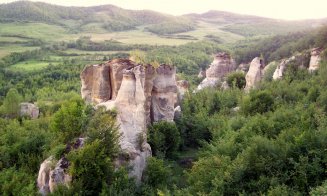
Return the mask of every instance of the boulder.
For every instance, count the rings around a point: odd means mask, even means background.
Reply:
[[[213,61],[209,67],[206,71],[206,77],[200,84],[197,88],[197,90],[202,90],[203,88],[212,87],[216,86],[219,82],[222,82],[225,76],[229,73],[233,71],[235,71],[236,67],[234,60],[232,59],[230,55],[224,52],[223,52],[215,54]]]
[[[319,64],[321,60],[320,54],[322,51],[322,49],[320,48],[313,48],[311,51],[311,55],[310,59],[309,68],[308,70],[311,72],[315,71],[319,68]]]
[[[250,67],[248,72],[246,75],[246,85],[245,90],[248,91],[252,88],[256,88],[260,82],[262,78],[263,74],[263,71],[264,67],[262,59],[259,58],[259,57],[255,57],[250,64]]]
[[[21,103],[20,106],[20,116],[27,116],[31,118],[32,119],[37,119],[39,116],[39,108],[35,105],[31,103]]]

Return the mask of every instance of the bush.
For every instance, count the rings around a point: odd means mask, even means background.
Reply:
[[[228,74],[227,78],[227,82],[230,87],[236,87],[240,89],[243,89],[245,87],[246,83],[245,76],[243,72],[233,72],[229,74]]]
[[[164,162],[163,160],[155,158],[156,157],[150,157],[147,161],[147,166],[144,172],[143,180],[145,184],[149,185],[152,187],[157,187],[168,184],[167,183],[168,177],[169,177],[170,171],[166,166],[165,168]]]
[[[90,144],[86,144],[82,149],[75,151],[70,152],[67,157],[70,162],[69,173],[74,177],[72,185],[75,186],[81,186],[82,188],[81,192],[85,195],[96,195],[101,192],[103,183],[110,183],[113,177],[114,172],[114,168],[113,161],[106,155],[104,146],[102,146],[100,141],[96,140]]]
[[[179,131],[174,123],[163,121],[156,123],[149,127],[148,136],[148,141],[151,146],[152,151],[154,155],[160,157],[164,158],[165,157],[169,157],[171,158],[178,149],[180,145],[181,137]]]
[[[119,150],[119,146],[118,144],[120,135],[119,135],[115,117],[116,114],[112,114],[108,112],[103,108],[99,108],[92,117],[89,123],[88,122],[87,133],[86,133],[88,140],[87,138],[87,143],[91,143],[94,141],[99,140],[101,144],[105,151],[106,155],[112,158],[116,157],[117,154]]]
[[[265,91],[261,91],[257,92],[253,92],[247,97],[243,98],[242,109],[245,114],[253,115],[258,113],[261,114],[272,110],[274,106],[274,100],[271,94]]]
[[[54,115],[53,120],[51,126],[52,126],[52,130],[58,133],[63,141],[65,142],[69,142],[70,141],[74,138],[80,136],[83,131],[84,126],[86,118],[84,111],[85,106],[84,105],[82,101],[69,101],[61,106],[61,107]]]

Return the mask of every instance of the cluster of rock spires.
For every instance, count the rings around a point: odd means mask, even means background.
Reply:
[[[182,114],[179,104],[187,90],[188,92],[189,85],[187,81],[176,81],[175,77],[176,69],[172,66],[163,64],[156,68],[150,65],[141,65],[127,59],[116,59],[102,64],[86,66],[81,74],[82,87],[81,92],[82,98],[88,103],[95,105],[96,108],[103,106],[108,110],[117,109],[117,122],[119,126],[119,130],[122,135],[119,142],[122,151],[124,155],[128,155],[128,161],[125,156],[120,156],[116,162],[117,166],[123,165],[127,163],[132,168],[129,174],[141,182],[142,174],[146,166],[146,159],[151,156],[151,148],[146,139],[146,127],[151,123],[163,120],[171,122]],[[222,83],[229,72],[237,71],[241,71],[245,73],[246,84],[245,91],[256,88],[262,79],[265,72],[270,65],[265,66],[262,59],[258,57],[254,58],[248,67],[246,64],[242,64],[236,68],[235,62],[228,53],[219,53],[215,55],[214,60],[206,71],[201,71],[198,77],[206,77],[197,88],[197,91],[207,87],[213,87],[219,84],[226,86],[227,84]],[[69,164],[65,158],[60,159],[55,165],[54,157],[50,157],[41,164],[37,182],[40,192],[45,195],[53,191],[57,184],[67,184],[71,181],[71,177],[67,173],[67,169]],[[305,68],[303,55],[296,55],[288,59],[282,60],[275,70],[273,76],[274,80],[282,78],[285,70],[289,63],[294,62],[300,67]],[[308,69],[311,72],[317,70],[319,65],[321,49],[316,48],[311,50],[311,54]],[[23,104],[22,107],[25,108],[22,113],[30,115],[33,119],[37,115],[29,104]],[[85,139],[79,138],[73,146],[77,149],[83,146]]]
[[[223,90],[224,89],[228,88],[224,82],[225,77],[231,72],[236,71],[241,71],[246,73],[246,84],[245,91],[248,91],[253,88],[257,87],[262,79],[265,73],[272,64],[265,65],[262,58],[261,60],[259,57],[254,58],[249,65],[245,64],[241,64],[237,67],[235,66],[235,62],[229,54],[223,52],[215,55],[214,60],[206,71],[207,72],[201,71],[198,76],[200,78],[206,77],[200,84],[197,88],[197,91],[202,90],[203,88],[216,86],[220,84]],[[283,59],[277,67],[274,72],[272,79],[276,80],[282,78],[285,71],[287,67],[290,63],[294,63],[300,68],[304,69],[308,68],[310,72],[316,71],[319,67],[319,63],[321,59],[320,54],[323,50],[320,48],[312,48],[310,54],[310,58],[309,65],[307,65],[308,62],[306,61],[307,57],[305,54],[299,54],[292,57],[288,59]]]
[[[146,159],[151,156],[151,148],[146,139],[146,127],[151,123],[161,121],[173,121],[176,113],[180,116],[180,107],[178,107],[179,100],[183,97],[189,86],[187,81],[176,81],[175,77],[176,71],[175,67],[163,64],[156,68],[150,65],[141,65],[127,59],[116,59],[102,64],[86,66],[81,74],[81,79],[82,83],[81,92],[82,98],[88,103],[95,105],[95,109],[102,106],[109,110],[116,109],[117,113],[117,122],[121,136],[119,143],[121,149],[124,156],[120,156],[116,162],[117,167],[127,164],[131,167],[130,175],[136,178],[137,182],[141,181],[143,171],[146,166]],[[67,184],[70,179],[65,177],[67,173],[61,173],[60,180],[53,180],[51,173],[45,166],[51,161],[48,159],[42,163],[39,174],[38,185],[41,193],[46,194],[53,191],[54,183],[53,182]],[[43,188],[48,186],[50,189]],[[60,160],[56,165],[60,164]]]

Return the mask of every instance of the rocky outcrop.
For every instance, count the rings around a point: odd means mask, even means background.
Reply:
[[[180,119],[180,118],[182,114],[181,108],[182,107],[178,106],[174,109],[174,120],[176,120]]]
[[[186,92],[187,93],[189,89],[189,82],[185,80],[180,80],[176,82],[178,93],[178,103],[180,103],[183,98]]]
[[[68,186],[70,183],[72,179],[70,175],[68,174],[67,170],[69,166],[69,164],[68,160],[64,157],[62,157],[57,163],[53,156],[51,156],[43,162],[40,166],[40,167],[37,180],[37,185],[39,189],[40,194],[42,195],[46,195],[49,193],[54,191],[56,187],[60,184]],[[85,138],[78,138],[73,145],[67,145],[66,147],[66,151],[67,153],[71,151],[71,150],[75,150],[83,147],[85,142]]]
[[[289,61],[288,59],[286,60],[282,60],[280,64],[276,67],[276,69],[273,74],[273,80],[281,79],[283,76],[284,72],[286,68],[286,66]]]
[[[287,71],[288,66],[292,65],[294,69],[306,69],[309,65],[309,57],[307,53],[298,53],[291,57],[290,58],[281,60],[280,64],[277,66],[272,76],[274,80],[282,79],[285,74],[286,69]]]
[[[20,116],[26,116],[31,118],[32,119],[37,119],[39,116],[39,108],[35,105],[31,103],[21,103],[20,106]]]
[[[241,63],[236,70],[236,71],[240,71],[244,73],[247,73],[249,69],[249,64]]]
[[[39,192],[43,195],[45,195],[49,193],[50,191],[49,183],[50,181],[50,172],[52,168],[51,168],[53,164],[53,157],[51,156],[43,162],[40,166],[40,167],[37,180],[37,185],[39,189]]]
[[[57,162],[57,163],[54,169],[49,171],[49,188],[50,192],[53,192],[58,185],[61,184],[65,185],[69,185],[72,179],[70,175],[67,172],[67,171],[69,164],[68,160],[64,157]]]
[[[104,102],[110,99],[112,95],[111,94],[111,88],[109,78],[109,67],[105,64],[99,64],[95,65],[94,65],[86,67],[85,68],[81,74],[82,82],[81,94],[83,99],[89,102],[99,103]]]
[[[202,90],[203,88],[216,86],[219,82],[223,82],[222,81],[227,74],[235,70],[236,68],[234,60],[233,60],[229,54],[223,52],[215,54],[214,61],[213,61],[210,66],[206,71],[206,77],[200,84],[197,88],[197,90]]]
[[[315,71],[319,68],[319,64],[321,60],[320,54],[322,51],[322,49],[320,48],[313,48],[311,51],[311,55],[310,59],[309,68],[308,70],[311,72]]]
[[[174,117],[174,107],[177,97],[177,89],[175,77],[176,70],[175,68],[168,65],[161,65],[157,70],[157,74],[153,82],[152,98],[151,109],[151,118],[153,122],[156,122],[164,120],[167,121],[173,121]]]
[[[87,75],[94,74],[89,69],[94,69],[92,65],[85,68],[81,74],[82,86],[82,93],[89,96],[82,96],[86,101],[99,107],[104,106],[109,110],[115,108],[117,111],[117,122],[121,136],[119,143],[124,156],[120,156],[116,161],[116,165],[119,166],[127,163],[131,167],[130,175],[136,178],[138,182],[141,180],[143,171],[146,166],[146,160],[151,154],[151,149],[146,140],[146,126],[150,123],[162,120],[169,121],[174,121],[174,108],[177,98],[177,89],[175,76],[176,70],[174,67],[167,65],[161,65],[156,69],[150,65],[139,65],[130,60],[122,59],[117,59],[98,65],[106,70],[106,74],[101,75],[102,79],[93,77],[93,79],[99,81],[109,81],[109,85],[103,85],[99,87],[94,86],[95,81],[91,81],[92,77]],[[109,99],[95,99],[95,93],[88,93],[93,91],[98,88],[110,95]],[[90,86],[93,88],[85,88],[85,86]],[[95,84],[101,84],[101,82]]]
[[[256,88],[261,80],[263,75],[263,71],[264,67],[262,59],[261,59],[258,57],[257,57],[253,59],[250,65],[249,71],[247,72],[246,77],[246,85],[245,90],[248,91],[252,88]]]
[[[206,76],[206,72],[204,70],[200,70],[199,75],[198,73],[198,78],[205,78]]]
[[[151,156],[151,149],[149,145],[146,141],[146,123],[145,102],[146,100],[144,88],[145,77],[144,68],[140,65],[128,70],[123,70],[123,77],[119,91],[115,100],[115,104],[118,112],[117,119],[118,123],[120,126],[120,133],[123,135],[120,139],[120,146],[124,153],[128,155],[129,159],[129,164],[132,169],[129,175],[136,177],[139,182],[142,176],[142,173],[145,168],[146,164],[146,158]]]

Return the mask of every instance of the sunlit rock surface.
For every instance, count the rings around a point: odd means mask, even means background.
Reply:
[[[260,82],[262,78],[263,74],[263,71],[264,67],[262,59],[261,59],[258,57],[257,57],[253,59],[250,64],[249,70],[246,75],[246,85],[245,90],[247,91],[251,89],[252,88],[256,88]]]
[[[213,61],[210,65],[208,69],[206,71],[206,77],[200,84],[197,88],[197,90],[201,90],[207,87],[213,87],[223,80],[225,76],[229,73],[236,70],[236,66],[235,62],[231,57],[229,54],[222,52],[216,54]]]

